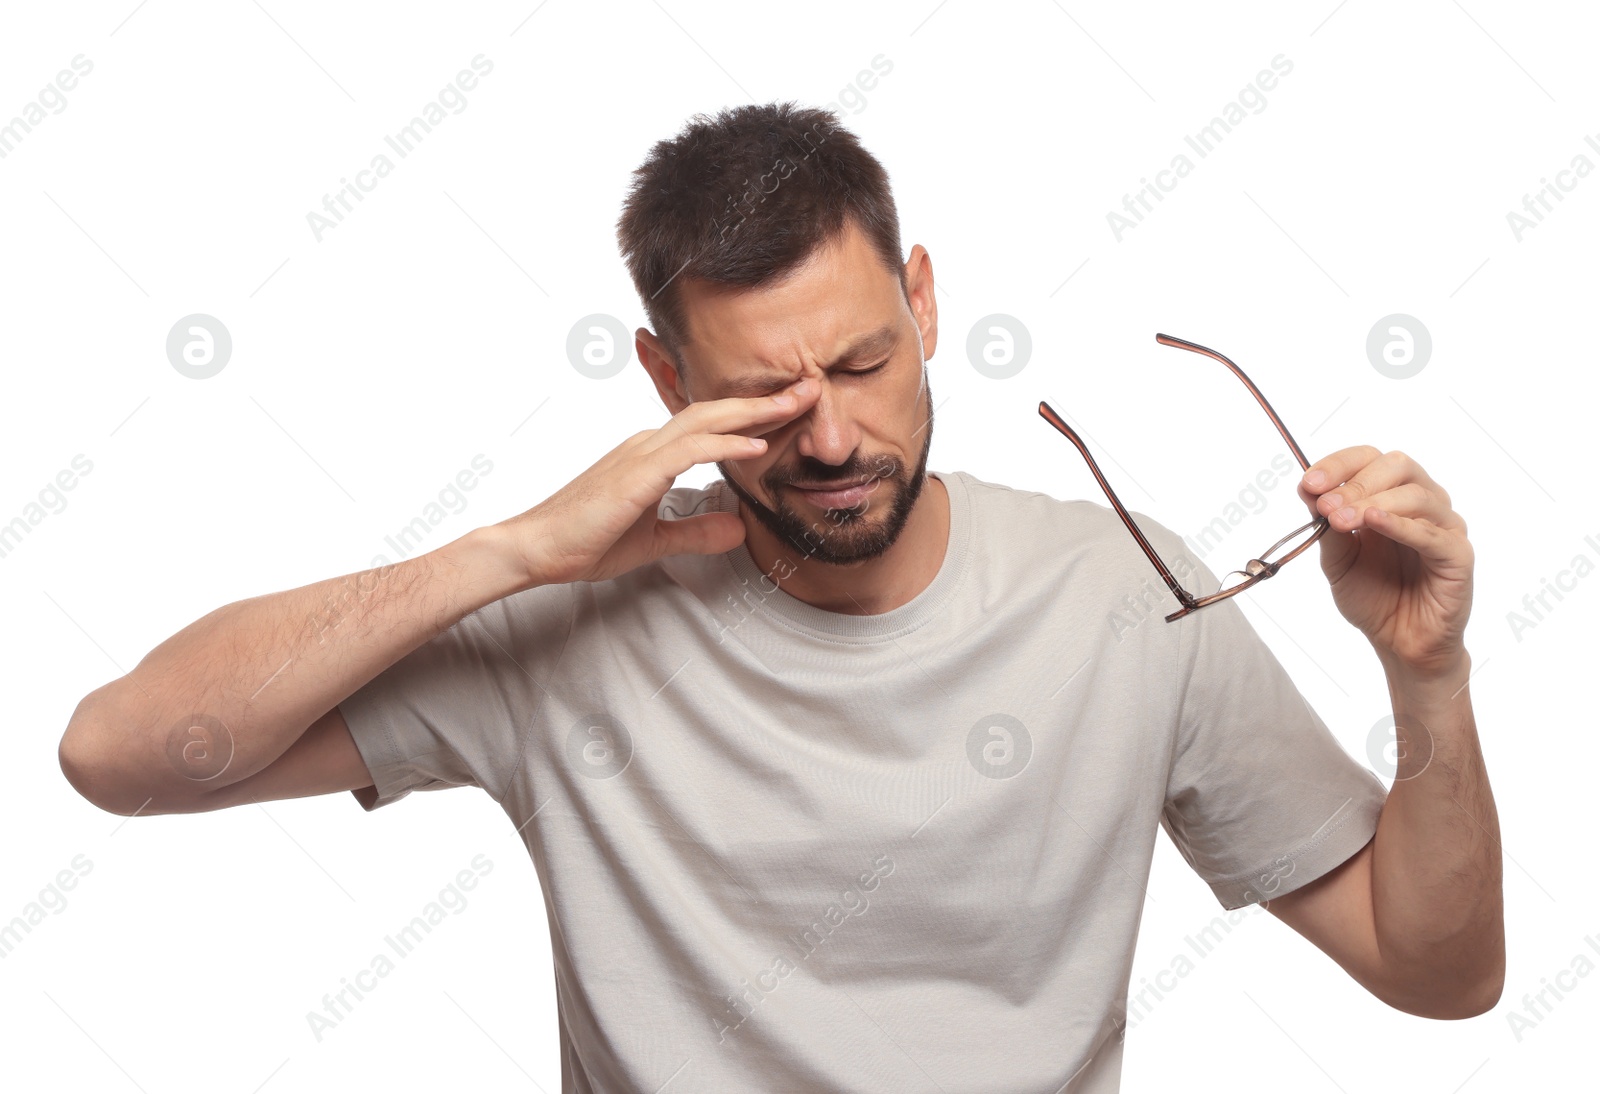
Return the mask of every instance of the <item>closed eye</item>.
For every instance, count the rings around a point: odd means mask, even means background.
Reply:
[[[851,376],[863,376],[879,372],[884,369],[891,359],[886,359],[877,365],[870,368],[853,370],[837,369],[833,370],[833,374],[841,374]],[[763,394],[768,395],[774,395],[784,390],[792,381],[787,381],[770,388]]]

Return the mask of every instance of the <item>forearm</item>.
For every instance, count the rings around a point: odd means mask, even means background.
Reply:
[[[1501,850],[1497,815],[1480,746],[1466,681],[1472,666],[1464,650],[1457,668],[1426,680],[1394,666],[1386,666],[1399,750],[1395,780],[1379,820],[1373,846],[1373,907],[1379,950],[1407,997],[1486,1007],[1499,992],[1505,968]]]
[[[63,740],[62,757],[71,757],[76,775],[104,805],[132,811],[145,802],[180,802],[224,788],[261,770],[284,753],[312,723],[391,664],[470,613],[527,585],[501,546],[503,536],[493,527],[476,531],[413,559],[229,604],[206,615],[154,648],[130,673],[90,694],[79,706]]]

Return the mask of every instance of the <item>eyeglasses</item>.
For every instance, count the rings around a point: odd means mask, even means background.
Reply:
[[[1177,581],[1146,539],[1112,489],[1079,435],[1044,401],[1039,404],[1039,414],[1071,440],[1084,457],[1097,480],[1121,518],[1182,607],[1164,618],[1169,622],[1230,597],[1276,574],[1281,567],[1300,554],[1328,530],[1329,518],[1319,517],[1283,537],[1256,558],[1249,561],[1243,570],[1230,571],[1223,579],[1223,587],[1217,592],[1196,598]],[[1223,363],[1244,383],[1268,415],[1304,470],[1310,467],[1301,450],[1258,388],[1231,360],[1209,348],[1171,336],[1157,333],[1158,343],[1205,355]],[[1229,585],[1227,579],[1235,574],[1243,578]]]

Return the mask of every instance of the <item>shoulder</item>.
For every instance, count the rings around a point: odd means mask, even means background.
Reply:
[[[1092,548],[1125,544],[1142,558],[1142,554],[1122,517],[1109,505],[1085,499],[1063,499],[1043,492],[983,480],[967,472],[949,472],[948,477],[964,483],[978,524],[989,521],[1008,531],[1019,527],[1033,532],[1028,538],[1046,549],[1056,547]],[[1184,539],[1157,519],[1139,510],[1128,510],[1139,529],[1159,552],[1187,552]],[[1055,537],[1051,542],[1040,542],[1047,536]]]
[[[1177,602],[1118,512],[1112,506],[1085,499],[1062,499],[1043,492],[986,481],[963,471],[946,476],[964,486],[972,511],[975,546],[987,569],[1010,576],[1007,584],[1029,588],[1033,597],[1056,595],[1121,604],[1127,596],[1152,605],[1172,601],[1167,610],[1176,609]],[[1200,562],[1184,537],[1150,514],[1132,508],[1128,514],[1163,563],[1180,583],[1190,588]]]

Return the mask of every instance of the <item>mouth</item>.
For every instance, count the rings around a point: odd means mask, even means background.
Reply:
[[[876,479],[868,478],[851,482],[813,486],[789,485],[815,504],[821,507],[831,509],[848,509],[859,505],[872,491],[876,483]]]

